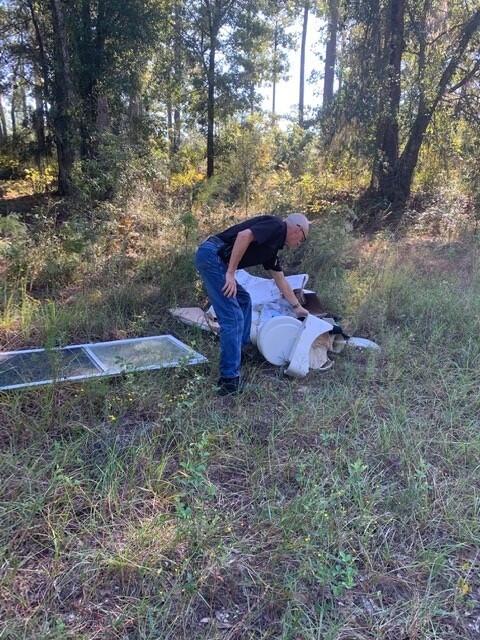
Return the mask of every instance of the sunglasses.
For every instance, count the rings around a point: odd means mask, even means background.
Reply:
[[[295,225],[301,230],[303,237],[303,241],[301,242],[305,242],[306,240],[307,239],[303,229],[300,224]]]

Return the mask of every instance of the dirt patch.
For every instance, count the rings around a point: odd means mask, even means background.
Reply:
[[[0,216],[5,216],[11,214],[18,214],[23,221],[27,223],[32,222],[35,207],[51,205],[60,199],[51,193],[41,194],[23,194],[19,195],[11,191],[7,191],[0,199]]]

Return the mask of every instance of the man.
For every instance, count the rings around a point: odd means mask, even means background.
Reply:
[[[214,236],[210,237],[199,246],[196,255],[196,266],[206,288],[209,299],[215,311],[220,327],[220,346],[221,350],[219,390],[220,396],[240,392],[240,372],[242,349],[249,343],[252,313],[250,296],[235,280],[235,270],[262,264],[268,270],[283,296],[291,305],[297,317],[306,317],[309,312],[300,305],[285,277],[277,253],[285,246],[296,249],[308,236],[310,223],[304,215],[295,213],[290,215],[284,220],[272,215],[261,215],[237,224]]]

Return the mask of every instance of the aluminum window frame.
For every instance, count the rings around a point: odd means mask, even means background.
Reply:
[[[8,385],[0,386],[0,392],[23,388],[34,387],[62,382],[86,380],[103,377],[110,377],[122,374],[176,367],[185,364],[189,366],[208,362],[207,358],[169,333],[157,336],[151,336],[93,343],[86,343],[50,348],[36,348],[4,352],[0,352],[0,365],[2,357],[35,353],[63,352],[76,349],[81,349],[89,359],[94,367],[98,370],[96,373],[71,376],[64,376]],[[156,340],[160,338],[167,339],[184,352],[187,359],[184,364],[181,359],[174,359],[155,364],[135,367],[123,366],[109,367],[93,352],[92,348],[103,346],[129,344]]]

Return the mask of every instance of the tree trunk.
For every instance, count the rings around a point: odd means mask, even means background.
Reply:
[[[400,205],[404,205],[410,194],[411,185],[420,150],[427,128],[438,105],[446,93],[448,85],[457,69],[468,45],[476,31],[480,28],[480,9],[478,9],[465,24],[459,41],[454,54],[450,58],[449,63],[445,69],[439,82],[433,102],[427,106],[424,99],[420,101],[416,117],[407,142],[399,159],[397,171],[398,189],[401,195]]]
[[[179,107],[175,105],[174,112],[174,129],[173,150],[174,155],[179,151],[181,143],[181,112]]]
[[[28,6],[30,10],[35,37],[38,48],[38,54],[39,58],[37,62],[43,83],[42,90],[42,112],[45,116],[46,123],[49,131],[49,135],[45,137],[45,156],[52,154],[52,133],[54,136],[54,126],[51,118],[51,114],[48,103],[52,104],[52,95],[50,83],[48,62],[46,57],[43,37],[40,28],[37,15],[34,7],[33,0],[28,0]],[[40,87],[41,83],[39,79],[37,83]]]
[[[49,78],[48,66],[43,39],[39,24],[37,15],[34,7],[33,0],[28,0],[28,7],[29,7],[36,40],[39,51],[39,62],[42,74],[42,77],[44,85],[44,95],[49,100],[51,96]]]
[[[393,213],[390,217],[390,222],[394,224],[401,220],[402,211],[409,197],[414,173],[425,134],[435,110],[447,91],[447,87],[456,71],[473,36],[480,27],[480,9],[478,9],[463,26],[456,48],[441,76],[433,99],[427,104],[424,92],[421,91],[415,120],[413,124],[406,145],[398,158],[398,122],[395,122],[396,127],[387,128],[383,147],[386,169],[377,168],[378,185],[371,195],[379,196],[387,199],[392,205]],[[388,136],[393,131],[396,135],[396,146],[393,150],[389,145],[391,141]],[[393,97],[396,101],[396,94],[394,90],[390,94],[390,105]],[[424,63],[420,57],[419,65]],[[461,80],[456,86],[463,85]],[[397,155],[392,154],[396,148]]]
[[[93,129],[96,122],[96,116],[94,103],[93,88],[94,81],[93,76],[93,68],[95,54],[93,50],[91,13],[90,0],[82,0],[80,21],[81,23],[81,32],[79,45],[78,47],[80,64],[79,75],[79,91],[82,102],[81,106],[80,129],[80,155],[83,160],[93,155],[93,139],[94,133]]]
[[[215,100],[215,56],[216,52],[215,45],[215,38],[213,35],[210,50],[208,72],[208,93],[207,116],[208,121],[207,126],[207,179],[214,175],[214,132]]]
[[[344,38],[345,38],[344,34],[341,30],[339,36],[338,49],[338,53],[339,59],[337,75],[338,85],[338,92],[340,92],[343,87],[344,69],[344,65],[342,62],[343,58],[342,53],[344,46]]]
[[[110,125],[110,117],[108,101],[105,95],[99,95],[99,81],[104,71],[105,40],[106,38],[106,23],[108,19],[107,9],[105,0],[98,0],[96,21],[94,29],[95,37],[92,36],[93,46],[95,53],[92,69],[88,95],[86,97],[86,104],[92,131],[90,138],[90,155],[94,157],[97,153],[99,141],[99,133],[106,131]],[[101,114],[99,109],[103,109]]]
[[[131,142],[135,143],[138,141],[139,133],[139,127],[143,114],[143,108],[140,84],[138,78],[135,82],[135,86],[132,86],[129,102],[128,110],[129,138]]]
[[[407,153],[408,159],[402,168],[402,159],[400,158],[395,169],[395,178],[397,183],[395,208],[400,209],[409,197],[413,176],[424,134],[432,117],[426,103],[425,90],[426,54],[427,36],[427,19],[431,3],[430,0],[424,0],[419,24],[414,26],[418,42],[418,67],[417,74],[418,100],[417,115],[402,155]]]
[[[58,190],[61,195],[69,195],[73,192],[72,171],[75,157],[74,140],[73,101],[73,93],[70,68],[70,61],[67,43],[67,37],[61,0],[50,0],[50,5],[52,16],[53,35],[55,59],[55,74],[53,98],[53,120],[58,162]]]
[[[380,0],[372,0],[368,23],[365,31],[366,41],[362,58],[362,77],[367,79],[371,77],[374,79],[375,103],[375,113],[377,118],[371,177],[367,195],[373,194],[378,187],[378,182],[376,174],[376,166],[382,141],[382,132],[380,128],[380,122],[385,109],[385,86],[387,74],[389,53],[388,48],[388,20],[385,11],[381,8]]]
[[[219,31],[228,23],[229,17],[229,13],[232,9],[234,5],[234,0],[202,0],[202,20],[206,27],[201,33],[202,61],[206,75],[207,85],[207,178],[214,176],[215,152],[215,93],[217,80],[216,59],[216,54],[219,46],[218,37]],[[208,61],[205,61],[205,55],[208,50]]]
[[[335,72],[338,20],[338,0],[329,0],[329,5],[328,32],[325,57],[324,86],[323,95],[323,109],[326,110],[330,104],[333,98],[333,92]]]
[[[23,63],[21,66],[21,78],[19,90],[21,100],[22,110],[22,127],[27,128],[28,126],[28,111],[27,98],[25,86],[25,71]]]
[[[43,94],[42,87],[40,83],[40,80],[36,74],[35,79],[34,91],[35,108],[32,113],[32,124],[36,139],[35,154],[35,161],[37,166],[40,171],[43,171],[43,163],[47,154],[45,128],[45,120]]]
[[[245,70],[247,71],[247,81],[248,101],[249,105],[250,115],[253,116],[255,111],[255,90],[254,69],[255,65],[253,61],[249,60],[246,64]],[[252,33],[252,8],[250,4],[248,6],[245,28],[247,36],[248,38]]]
[[[277,77],[278,69],[277,71],[278,62],[277,58],[278,54],[278,21],[279,20],[275,19],[274,33],[273,50],[273,58],[272,81],[272,121],[275,122],[276,110],[276,91]]]
[[[305,58],[306,42],[309,8],[309,0],[306,0],[304,5],[302,34],[301,47],[300,70],[299,99],[299,126],[303,128],[304,126],[304,96],[305,74]]]
[[[2,97],[0,93],[0,141],[5,141],[7,137],[7,128],[5,114],[3,106]]]
[[[110,113],[108,100],[107,96],[103,95],[99,95],[97,101],[97,106],[96,113],[97,111],[96,126],[97,130],[101,133],[107,132],[110,127]]]
[[[169,146],[169,154],[172,158],[174,154],[174,138],[173,117],[172,102],[171,93],[172,93],[171,89],[170,82],[169,83],[168,94],[166,99],[167,121],[167,134]]]
[[[14,80],[12,84],[12,89],[10,114],[11,118],[12,137],[15,137],[17,132],[16,121],[16,95],[17,91],[16,86],[16,80],[14,75]]]
[[[98,89],[99,78],[102,74],[105,42],[105,23],[107,19],[105,0],[98,0],[98,7],[90,0],[82,0],[79,17],[81,26],[78,47],[80,64],[79,73],[79,90],[81,101],[80,139],[80,152],[82,158],[92,158],[97,154],[98,144],[98,131],[97,127],[99,102]]]
[[[399,151],[399,135],[398,116],[401,92],[401,63],[404,44],[404,26],[405,0],[390,0],[389,9],[389,17],[385,42],[388,56],[387,73],[384,83],[385,91],[384,106],[379,118],[377,133],[377,153],[374,168],[373,183],[380,194],[391,202],[396,201],[397,197],[396,168]]]
[[[181,141],[181,117],[179,93],[179,89],[182,83],[182,45],[181,41],[182,23],[180,5],[177,1],[174,10],[174,56],[173,69],[176,91],[175,103],[173,109],[173,154],[177,153],[180,147]]]

